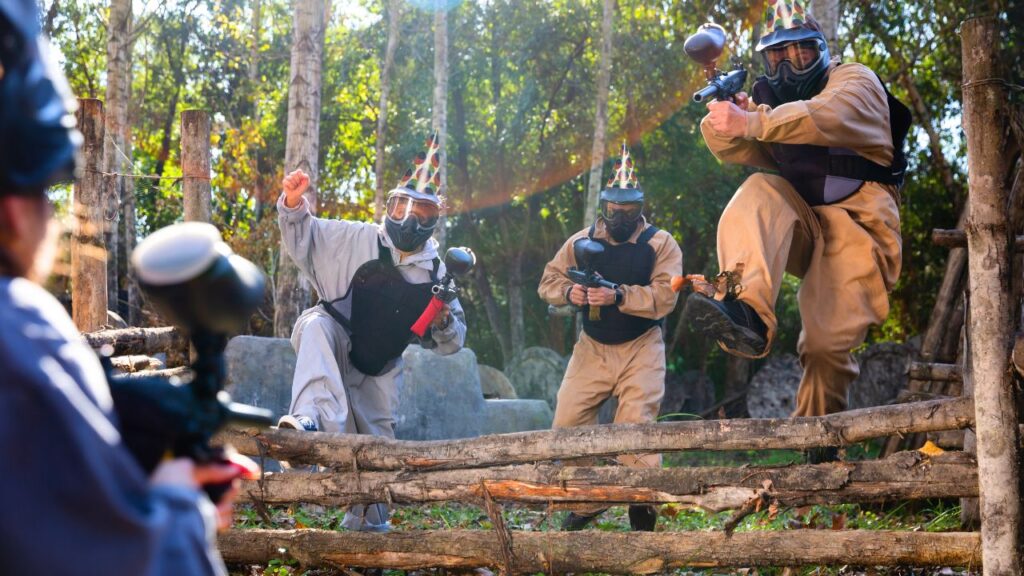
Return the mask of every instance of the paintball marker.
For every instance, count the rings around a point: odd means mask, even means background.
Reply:
[[[476,258],[471,249],[463,247],[452,247],[447,250],[444,261],[446,269],[446,274],[439,282],[432,287],[433,296],[424,311],[411,328],[413,333],[422,338],[425,334],[431,323],[445,304],[449,303],[457,297],[459,289],[455,282],[455,278],[462,278],[472,270],[476,263]]]
[[[233,459],[233,453],[209,444],[216,431],[229,422],[265,426],[271,424],[271,412],[259,408],[232,402],[229,395],[222,389],[226,373],[224,355],[228,334],[240,329],[263,299],[264,276],[252,263],[232,253],[213,225],[191,222],[171,226],[156,232],[139,244],[132,257],[141,288],[152,306],[166,318],[188,333],[194,349],[191,379],[184,382],[156,377],[127,379],[112,376],[109,361],[105,362],[125,444],[147,472],[151,472],[167,455],[190,458],[199,463],[220,462],[235,465],[240,476],[255,474],[243,458]],[[216,503],[230,483],[204,487]]]
[[[603,279],[594,269],[597,260],[604,252],[604,246],[600,243],[585,237],[575,242],[573,247],[575,259],[579,267],[568,269],[568,277],[575,283],[590,288],[602,287],[614,290],[618,288],[618,285]],[[589,321],[600,321],[600,307],[589,306]]]
[[[704,23],[697,32],[687,38],[684,44],[684,50],[689,57],[703,66],[705,77],[708,83],[706,87],[694,93],[692,98],[696,102],[703,102],[710,98],[714,98],[720,101],[731,100],[736,94],[742,90],[747,78],[747,72],[739,61],[734,60],[734,69],[729,72],[719,71],[716,64],[723,50],[725,42],[725,30],[720,26],[713,23]]]

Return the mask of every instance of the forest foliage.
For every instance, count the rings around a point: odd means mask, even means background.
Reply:
[[[602,3],[595,0],[503,0],[434,2],[404,1],[386,129],[385,190],[399,180],[430,129],[433,82],[433,9],[448,9],[449,59],[448,114],[448,245],[471,245],[482,265],[462,297],[470,323],[469,344],[484,363],[501,367],[515,352],[537,344],[568,354],[575,331],[565,318],[549,318],[535,291],[545,262],[582,223],[593,128]],[[235,250],[261,265],[273,280],[279,244],[274,206],[283,174],[292,24],[292,8],[287,0],[140,0],[134,3],[130,114],[133,174],[148,176],[134,179],[139,238],[181,218],[179,115],[186,108],[203,108],[213,114],[213,219]],[[686,273],[716,273],[715,238],[718,216],[748,170],[718,163],[704,145],[697,125],[706,110],[689,99],[703,76],[682,52],[683,40],[709,18],[729,30],[732,50],[756,76],[762,68],[750,49],[761,11],[756,2],[619,0],[615,14],[608,126],[608,152],[628,141],[647,197],[646,217],[673,234],[683,249]],[[924,330],[945,264],[945,252],[928,241],[931,228],[954,228],[966,189],[966,157],[960,120],[961,48],[958,27],[963,19],[987,7],[952,1],[914,0],[896,3],[843,0],[839,36],[842,59],[868,64],[905,103],[912,85],[922,101],[908,144],[910,170],[902,201],[903,275],[893,295],[891,319],[871,333],[871,340],[906,340]],[[330,5],[324,52],[320,135],[319,216],[366,220],[373,219],[374,169],[381,66],[387,37],[386,2],[335,0]],[[107,3],[102,0],[42,0],[46,28],[64,57],[64,67],[77,97],[104,97]],[[666,319],[671,370],[720,371],[723,358],[707,343],[678,324],[680,307]],[[775,352],[794,352],[799,326],[795,300],[797,281],[789,277],[779,304],[781,336]],[[272,301],[251,323],[253,333],[271,334]],[[1005,23],[1021,21],[1021,5],[1013,2],[996,5]],[[1020,55],[1021,31],[1007,25],[1006,53]],[[501,313],[491,321],[483,310],[488,297]],[[1021,78],[1021,58],[1011,58],[1012,78]],[[938,134],[940,161],[926,130]]]

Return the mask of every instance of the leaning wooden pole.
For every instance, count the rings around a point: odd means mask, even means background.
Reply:
[[[79,107],[76,114],[78,128],[84,137],[83,148],[84,170],[73,186],[73,200],[75,221],[71,247],[73,321],[81,332],[96,331],[106,324],[107,312],[107,253],[104,241],[103,193],[104,185],[102,170],[104,134],[104,118],[103,101],[96,99],[79,99]]]
[[[971,362],[974,390],[980,491],[982,548],[985,576],[1018,576],[1023,573],[1019,543],[1021,515],[1021,496],[1019,484],[1019,435],[1016,403],[1010,367],[1013,320],[1011,297],[1011,232],[1008,225],[1008,192],[1007,179],[1011,167],[1007,153],[1012,148],[1007,89],[998,65],[1001,57],[999,24],[994,16],[969,19],[962,25],[963,93],[963,123],[967,141],[969,187],[967,232],[970,300]]]
[[[184,202],[184,221],[212,222],[211,194],[211,157],[210,140],[211,126],[209,114],[203,110],[190,109],[181,112],[181,142],[182,182]]]

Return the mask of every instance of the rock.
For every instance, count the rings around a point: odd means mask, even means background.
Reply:
[[[662,403],[662,408],[659,415],[678,414],[690,414],[698,416],[715,404],[715,386],[713,381],[705,374],[697,370],[689,370],[678,375],[668,371],[666,378],[666,393]],[[690,417],[679,417],[675,420],[685,420],[696,419]]]
[[[504,373],[493,367],[486,365],[479,365],[478,368],[482,392],[485,399],[517,399],[516,391],[509,380]]]
[[[851,385],[849,391],[849,409],[864,408],[889,404],[907,384],[909,367],[914,350],[911,345],[886,342],[871,345],[856,356],[860,366],[860,375]]]
[[[542,399],[548,402],[549,406],[554,409],[559,388],[567,366],[567,360],[551,349],[540,347],[529,347],[511,359],[506,367],[505,373],[512,384],[519,398],[536,399]]]
[[[276,418],[287,413],[291,399],[291,387],[296,361],[295,352],[289,340],[284,338],[272,338],[249,336],[236,336],[229,341],[225,353],[227,372],[225,388],[232,396],[234,401],[254,405],[271,410]]]
[[[747,407],[751,418],[789,418],[796,407],[796,395],[802,373],[797,357],[791,354],[785,354],[768,358],[763,365],[752,377],[747,397]]]
[[[494,399],[485,401],[486,413],[483,434],[496,434],[549,429],[552,423],[553,413],[546,401],[526,399]]]
[[[396,416],[396,438],[411,440],[437,440],[479,436],[485,428],[486,406],[481,390],[479,373],[475,353],[465,348],[452,355],[442,356],[416,345],[410,345],[404,353],[403,383],[399,391],[398,412]]]

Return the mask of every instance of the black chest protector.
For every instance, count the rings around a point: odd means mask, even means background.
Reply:
[[[867,180],[902,187],[907,163],[904,151],[904,142],[911,123],[911,114],[908,108],[893,96],[882,81],[886,95],[890,116],[890,125],[894,154],[892,166],[884,166],[873,162],[846,148],[776,143],[770,143],[772,154],[779,166],[780,173],[797,191],[810,206],[836,203],[855,193]],[[755,83],[752,89],[754,103],[775,106],[781,105],[765,78],[761,77]]]
[[[361,265],[354,274],[349,290],[342,298],[331,302],[321,301],[322,307],[349,332],[351,343],[350,359],[354,367],[364,374],[375,376],[380,375],[389,364],[400,356],[414,337],[411,328],[420,316],[432,298],[431,288],[436,281],[440,260],[435,257],[431,274],[432,282],[416,284],[407,282],[395,266],[389,249],[378,240],[379,257]],[[337,310],[333,304],[349,300],[341,306],[352,311],[348,317]]]
[[[593,237],[595,229],[592,225],[588,235],[590,239],[602,244],[605,249],[594,269],[605,279],[616,284],[639,286],[650,286],[656,258],[655,250],[649,245],[649,241],[659,229],[651,225],[641,233],[635,243],[612,244],[604,239],[597,239]],[[616,305],[601,307],[600,320],[591,321],[585,305],[583,317],[583,331],[596,341],[606,344],[618,344],[636,339],[653,327],[661,324],[661,320],[654,320],[622,313]]]

